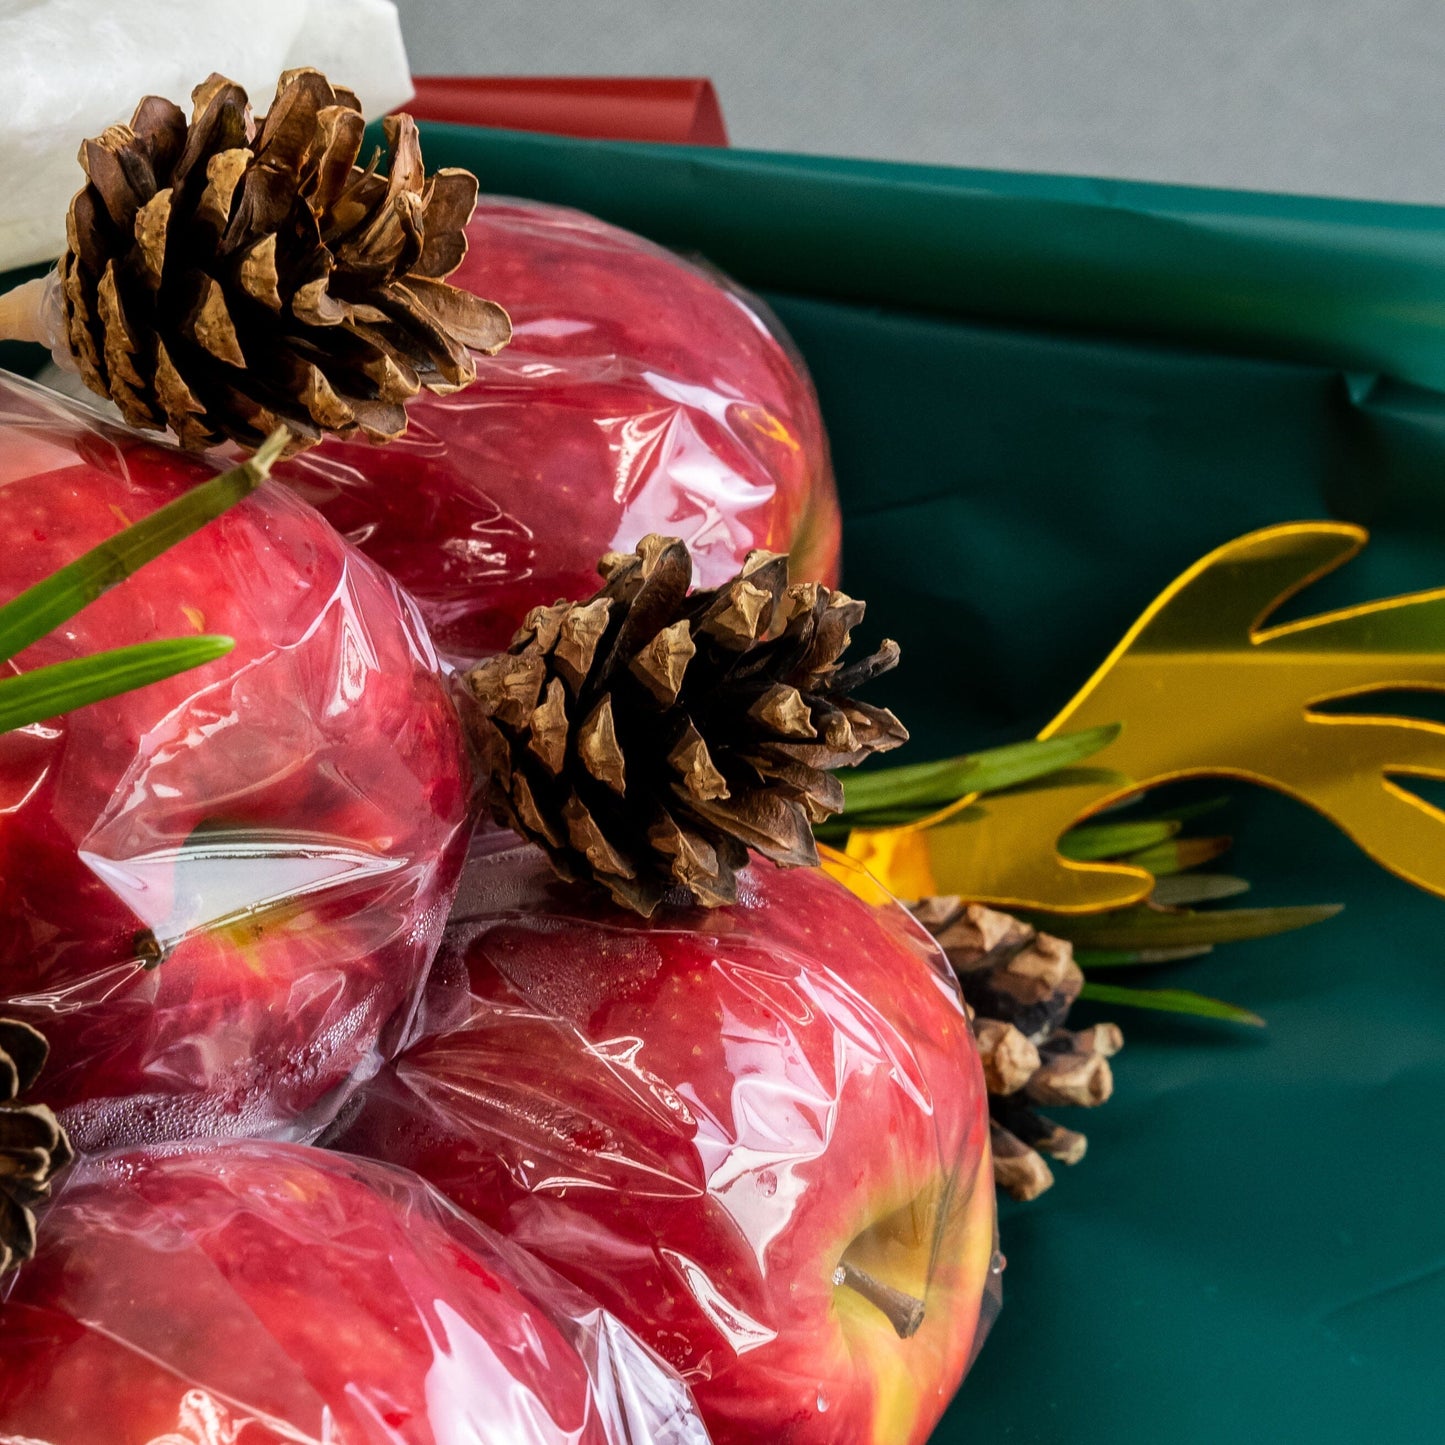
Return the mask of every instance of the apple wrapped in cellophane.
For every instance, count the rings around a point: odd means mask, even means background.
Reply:
[[[340,530],[413,592],[442,651],[469,660],[505,647],[530,608],[593,591],[597,558],[655,532],[681,537],[692,551],[698,585],[713,586],[731,576],[754,547],[792,555],[794,580],[837,581],[840,517],[817,399],[801,358],[756,301],[715,274],[631,233],[574,210],[527,201],[483,197],[466,231],[468,253],[448,282],[501,303],[512,317],[512,341],[497,357],[477,357],[477,382],[452,396],[419,395],[410,403],[408,433],[383,448],[333,438],[276,470]]]
[[[300,1145],[233,1141],[134,1152],[87,1161],[69,1176],[47,1214],[39,1254],[7,1282],[0,1317],[0,1439],[36,1445],[581,1445],[708,1445],[684,1386],[610,1317],[516,1248],[471,1221],[412,1175]]]
[[[936,945],[901,907],[881,895],[870,904],[818,869],[785,870],[759,860],[739,874],[738,904],[721,910],[662,908],[648,921],[556,879],[540,852],[493,833],[478,839],[434,973],[419,1041],[359,1093],[334,1142],[349,1150],[405,1164],[603,1303],[685,1376],[715,1441],[918,1445],[935,1425],[977,1348],[996,1299],[994,1205],[984,1081],[957,988]]]
[[[324,1123],[347,1085],[399,1041],[439,937],[463,851],[473,784],[448,686],[416,609],[398,586],[285,489],[268,485],[140,570],[5,666],[18,673],[125,644],[205,633],[233,637],[233,651],[203,667],[0,737],[0,1014],[30,1022],[50,1040],[49,1061],[34,1094],[58,1109],[78,1147],[212,1134],[300,1133]],[[0,379],[0,600],[7,600],[214,474],[214,466],[101,421],[92,412],[11,377]]]

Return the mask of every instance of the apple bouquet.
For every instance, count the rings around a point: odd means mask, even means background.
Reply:
[[[525,1253],[465,1218],[420,1182],[397,1171],[302,1146],[235,1142],[126,1153],[86,1162],[70,1174],[49,1211],[39,1254],[8,1281],[0,1315],[0,1439],[62,1445],[451,1445],[708,1445],[684,1388],[607,1314],[550,1275]]]

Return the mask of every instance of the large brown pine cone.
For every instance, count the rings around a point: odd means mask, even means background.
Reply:
[[[241,87],[215,74],[193,92],[192,118],[160,96],[143,99],[129,126],[115,125],[80,148],[87,183],[72,201],[60,274],[66,335],[85,382],[139,427],[171,428],[184,446],[201,449],[227,438],[253,448],[282,423],[307,445],[328,432],[389,440],[406,430],[405,401],[420,389],[453,390],[475,379],[470,350],[497,351],[511,335],[504,310],[444,283],[466,253],[464,231],[478,196],[475,176],[455,168],[425,176],[415,124],[406,115],[386,118],[389,175],[357,165],[365,124],[356,98],[311,69],[284,74],[268,115],[256,122]]]
[[[853,689],[897,664],[898,648],[888,641],[872,656],[844,666],[840,660],[865,605],[815,583],[789,584],[786,557],[755,551],[737,578],[718,588],[690,592],[691,556],[678,540],[649,535],[634,552],[603,558],[604,587],[591,599],[534,609],[508,651],[479,665],[466,678],[485,715],[479,730],[491,757],[493,807],[500,820],[542,845],[563,877],[595,879],[625,906],[649,915],[668,892],[710,907],[735,901],[735,873],[753,849],[784,865],[811,865],[819,861],[811,826],[842,807],[842,786],[830,771],[899,745],[908,735],[891,712],[854,700]]]

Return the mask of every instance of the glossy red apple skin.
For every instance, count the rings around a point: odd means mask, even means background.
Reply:
[[[451,282],[504,304],[514,323],[514,339],[496,358],[479,358],[477,383],[449,397],[420,396],[410,405],[408,435],[384,447],[331,440],[277,472],[414,594],[442,651],[470,658],[504,647],[531,607],[596,591],[598,558],[654,532],[681,536],[693,550],[697,585],[715,586],[732,576],[755,546],[793,554],[795,578],[837,582],[840,519],[817,399],[800,357],[762,318],[754,304],[724,281],[642,238],[576,211],[533,202],[483,198],[468,229],[469,253]]]
[[[955,986],[933,944],[898,905],[870,906],[819,871],[750,867],[734,909],[662,913],[648,923],[554,883],[532,849],[474,855],[434,978],[426,1036],[365,1089],[341,1146],[405,1164],[600,1301],[685,1375],[717,1445],[923,1442],[955,1391],[980,1337],[995,1240],[984,1084]],[[876,1307],[834,1280],[844,1253],[881,1279],[926,1299],[923,1329],[902,1341]]]
[[[0,1315],[0,1439],[45,1445],[513,1445],[707,1445],[682,1387],[598,1311],[402,1172],[297,1145],[232,1141],[126,1154],[83,1165],[44,1216],[38,1255],[12,1282]],[[629,1372],[634,1399],[620,1402],[609,1376],[612,1365]]]
[[[462,857],[472,787],[458,722],[419,615],[393,582],[283,488],[267,487],[143,569],[15,660],[20,671],[120,645],[203,632],[232,635],[236,649],[220,662],[0,738],[0,1011],[34,1022],[53,1047],[36,1092],[64,1114],[80,1147],[218,1133],[274,1133],[299,1128],[400,1034],[437,943]],[[213,473],[209,466],[109,425],[13,379],[0,384],[0,531],[6,554],[0,597],[3,601]],[[151,936],[170,946],[156,968]]]

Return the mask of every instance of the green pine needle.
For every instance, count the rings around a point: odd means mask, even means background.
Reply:
[[[200,485],[106,541],[0,607],[0,662],[10,659],[66,621],[150,561],[202,527],[261,485],[291,437],[286,428],[278,428],[246,462]]]
[[[1132,909],[1095,915],[1062,916],[1050,915],[1034,920],[1045,930],[1087,949],[1185,948],[1264,938],[1319,923],[1340,913],[1341,905],[1325,905],[1206,911],[1164,911],[1143,905]]]
[[[1075,951],[1075,961],[1084,969],[1102,969],[1153,966],[1184,961],[1208,955],[1214,951],[1210,944],[1190,947],[1147,949],[1080,949]]]
[[[1157,876],[1151,900],[1157,906],[1175,908],[1190,907],[1202,903],[1221,901],[1247,893],[1251,886],[1247,880],[1230,875],[1181,871],[1177,874]]]
[[[1182,825],[1175,820],[1142,820],[1138,821],[1084,824],[1070,830],[1060,841],[1059,852],[1074,861],[1096,861],[1130,855],[1165,843],[1178,833]]]
[[[1122,861],[1144,869],[1160,879],[1199,868],[1227,853],[1233,845],[1233,838],[1226,836],[1208,837],[1177,837],[1132,854]]]
[[[844,777],[845,808],[839,822],[858,827],[857,816],[885,814],[902,822],[914,821],[969,794],[994,792],[1045,777],[1099,752],[1119,735],[1119,725],[1110,725],[1043,740],[1033,740],[938,761],[870,770]]]
[[[1081,997],[1109,1005],[1146,1009],[1262,1027],[1265,1021],[1257,1014],[1233,1004],[1185,990],[1167,989],[1143,989],[1087,982],[1083,987]]]
[[[157,681],[215,660],[233,650],[233,639],[220,636],[199,636],[148,642],[42,667],[22,674],[0,678],[0,733],[20,728]]]

